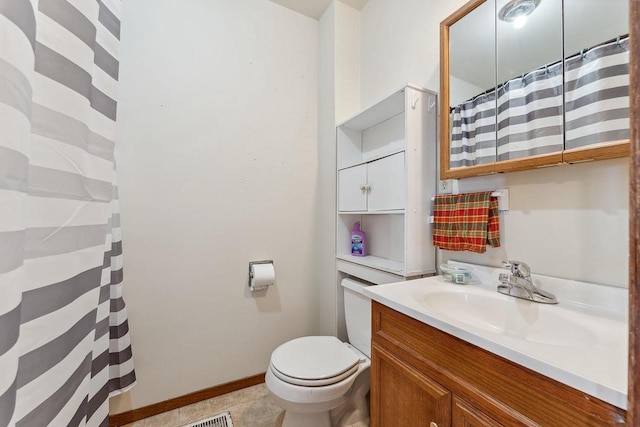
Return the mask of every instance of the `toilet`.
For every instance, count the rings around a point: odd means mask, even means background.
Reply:
[[[273,351],[265,379],[266,385],[271,396],[278,405],[285,409],[282,427],[369,427],[369,406],[367,400],[370,384],[371,314],[370,299],[362,294],[362,289],[368,285],[346,277],[341,283],[344,290],[344,304],[347,333],[350,343],[344,343],[332,336],[308,336],[294,339],[281,345]]]

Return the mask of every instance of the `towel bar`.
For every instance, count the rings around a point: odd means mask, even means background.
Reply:
[[[499,212],[504,212],[509,211],[509,189],[500,189],[493,192],[491,194],[492,197],[498,197]],[[434,218],[432,214],[429,219],[431,224],[434,222]],[[432,197],[431,200],[434,201],[436,197]]]

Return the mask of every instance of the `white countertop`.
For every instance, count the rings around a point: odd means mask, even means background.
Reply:
[[[560,302],[556,305],[540,304],[500,294],[496,290],[498,274],[507,270],[473,265],[473,280],[471,285],[456,285],[445,281],[442,276],[438,276],[365,288],[363,292],[372,299],[397,311],[530,369],[623,409],[627,407],[628,337],[628,291],[624,289],[538,275],[533,275],[535,285],[555,294]]]

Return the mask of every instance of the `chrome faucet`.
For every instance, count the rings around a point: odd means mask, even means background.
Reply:
[[[533,284],[531,277],[531,271],[529,267],[526,263],[519,261],[503,261],[502,266],[511,270],[511,275],[502,273],[499,276],[500,285],[498,285],[497,291],[503,294],[540,303],[553,304],[557,304],[557,300],[554,295],[538,288]]]

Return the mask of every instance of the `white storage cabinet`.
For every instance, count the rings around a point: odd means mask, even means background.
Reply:
[[[405,208],[405,190],[404,186],[405,174],[404,151],[387,157],[364,164],[343,169],[338,172],[339,212],[399,211]]]
[[[337,241],[336,253],[338,270],[350,274],[357,270],[361,276],[370,273],[372,277],[381,273],[398,280],[435,273],[435,249],[432,244],[431,226],[429,222],[431,198],[436,192],[436,93],[412,85],[408,85],[384,100],[339,125],[336,130],[337,144],[337,180],[338,184]],[[367,233],[367,257],[355,257],[350,254],[350,233],[356,220],[360,222],[362,230]]]

